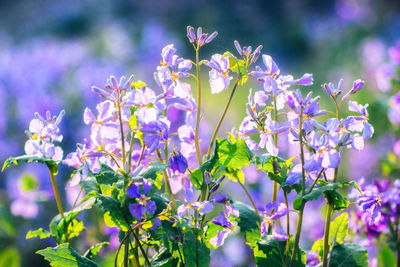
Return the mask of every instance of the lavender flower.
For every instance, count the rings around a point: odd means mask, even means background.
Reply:
[[[216,31],[209,35],[207,33],[203,33],[202,28],[200,27],[198,27],[197,32],[197,38],[196,40],[196,35],[193,27],[191,26],[187,26],[187,36],[191,44],[197,43],[196,44],[198,48],[201,47],[206,44],[210,43],[218,34]]]
[[[171,169],[175,172],[177,171],[183,174],[185,173],[188,166],[188,162],[186,158],[182,155],[182,153],[178,151],[174,151],[172,156],[169,157],[169,162],[168,160]]]
[[[211,92],[214,94],[219,93],[225,89],[229,87],[229,83],[232,78],[229,74],[230,67],[229,62],[229,58],[223,56],[219,54],[214,54],[211,59],[212,60],[208,62],[205,64],[211,68],[211,69],[209,73],[210,81]]]
[[[372,225],[377,223],[380,219],[381,215],[381,196],[377,195],[370,193],[372,192],[366,191],[363,195],[358,198],[357,202],[358,206],[362,209],[363,213],[363,217],[368,225]]]
[[[281,203],[279,205],[276,201],[271,203],[267,204],[264,211],[264,218],[261,224],[261,233],[263,236],[268,235],[269,227],[273,227],[273,231],[272,233],[273,237],[278,240],[286,240],[289,238],[287,234],[279,227],[275,224],[273,222],[277,219],[287,214],[289,211],[285,204]]]

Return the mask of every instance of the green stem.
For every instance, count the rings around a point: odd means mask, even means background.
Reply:
[[[296,233],[294,242],[294,246],[291,259],[291,262],[290,267],[294,266],[295,261],[297,252],[299,246],[299,242],[301,233],[303,216],[305,204],[306,203],[304,199],[303,200],[301,204],[297,222]],[[305,184],[306,176],[304,166],[304,156],[303,137],[303,133],[302,129],[303,123],[303,108],[302,106],[299,118],[299,132],[300,154],[301,161],[302,175],[302,196],[306,195],[305,194]]]
[[[202,164],[201,151],[200,152],[199,139],[199,130],[200,122],[201,102],[201,91],[200,76],[199,55],[199,47],[195,48],[196,54],[196,65],[197,85],[197,89],[198,93],[197,98],[197,110],[196,115],[195,134],[194,138],[196,153],[196,155],[199,166]]]
[[[328,200],[328,207],[326,216],[325,227],[324,236],[324,240],[323,259],[322,257],[323,263],[323,267],[327,267],[328,265],[329,242],[329,236],[331,219],[332,219],[333,208],[333,204],[332,202]],[[337,179],[338,173],[338,167],[336,167],[334,173],[333,183],[335,183]]]
[[[169,177],[165,169],[163,172],[163,173],[166,185],[166,190],[172,202],[172,205],[175,213],[177,213],[177,209],[174,197],[172,193],[172,191],[171,186],[169,181]],[[165,162],[163,160],[159,149],[156,149],[156,152],[158,157],[161,162]]]
[[[212,150],[217,134],[224,119],[231,102],[234,94],[238,85],[240,79],[240,75],[239,75],[236,81],[229,98],[222,115],[214,131],[211,141],[209,145],[208,153],[207,154],[207,158],[210,158]]]
[[[124,267],[129,267],[129,249],[130,241],[128,236],[128,238],[125,240],[124,245]],[[136,258],[135,256],[135,260],[139,260]],[[129,231],[128,233],[127,233],[129,237]]]
[[[132,156],[134,141],[135,132],[133,130],[131,134],[131,135],[129,151],[128,156],[128,173],[131,173],[132,169]],[[142,149],[144,150],[144,145]],[[143,150],[142,153],[144,152]]]
[[[57,185],[57,184],[54,173],[52,172],[50,168],[49,169],[49,175],[50,173],[51,182],[52,186],[56,201],[58,210],[61,217],[62,218],[64,218],[64,215],[61,200]]]
[[[272,202],[275,202],[277,199],[278,183],[275,181],[273,181],[273,189],[272,198]],[[276,97],[277,96],[273,95],[273,99],[274,117],[274,121],[277,122],[278,118],[277,108],[276,103]],[[278,135],[276,134],[273,135],[274,139],[274,143],[276,147],[278,144]]]
[[[290,241],[290,237],[286,242],[286,262],[285,266],[287,267],[289,264],[289,257]],[[286,215],[286,227],[287,235],[290,236],[290,216],[289,211]],[[283,190],[284,196],[285,205],[289,208],[287,193],[284,191]]]
[[[118,95],[118,99],[116,105],[117,103],[118,112],[118,116],[120,128],[121,136],[121,143],[122,149],[121,147],[122,153],[122,157],[123,167],[124,171],[126,167],[126,160],[125,141],[125,137],[123,128],[122,113],[120,101],[120,95]]]
[[[238,179],[237,180],[238,182],[242,188],[246,195],[250,201],[254,209],[258,219],[258,223],[262,223],[259,221],[261,220],[260,215],[258,211],[257,207],[254,200],[251,195],[248,191],[244,184]]]
[[[142,255],[143,255],[148,266],[151,266],[151,264],[145,251],[142,245],[141,244],[139,239],[137,235],[138,235],[138,229],[136,229],[134,233],[133,231],[133,235],[135,239],[136,243],[141,251]]]

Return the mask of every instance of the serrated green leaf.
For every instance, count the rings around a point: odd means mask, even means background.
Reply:
[[[64,243],[54,248],[48,248],[35,252],[45,257],[46,260],[49,261],[51,266],[56,267],[93,267],[98,266],[96,263],[80,255],[73,249],[68,244]]]
[[[79,185],[84,192],[87,193],[95,192],[99,192],[99,187],[97,182],[95,178],[91,177],[87,177],[83,179],[79,182]]]
[[[200,190],[202,188],[203,180],[204,179],[203,176],[204,175],[202,171],[199,169],[197,169],[192,172],[191,171],[190,178],[191,183],[196,189]]]
[[[96,244],[92,246],[85,252],[84,257],[90,259],[94,256],[98,254],[103,247],[103,246],[108,245],[109,245],[109,242],[102,242],[97,244]]]
[[[44,228],[39,228],[39,229],[32,231],[28,231],[28,233],[26,235],[26,239],[34,238],[39,237],[37,238],[43,239],[51,237],[51,233],[50,232],[43,229]]]
[[[253,249],[254,251],[254,255],[257,266],[286,266],[286,241],[279,241],[273,238],[274,237],[269,235],[262,238]],[[297,267],[301,267],[305,266],[306,262],[306,253],[299,248],[298,250],[296,259],[293,266]],[[293,249],[293,241],[291,237],[290,244],[289,254],[290,256]]]
[[[368,256],[367,249],[357,244],[350,243],[352,244],[337,244],[333,247],[332,252],[330,263],[330,267],[368,267]]]
[[[343,197],[341,194],[336,191],[326,191],[325,194],[326,199],[333,204],[333,210],[341,210],[345,209],[349,206],[350,202],[347,198]]]
[[[123,177],[119,174],[115,172],[112,168],[107,165],[103,164],[101,164],[101,168],[100,172],[95,175],[96,181],[100,184],[107,185],[111,185],[116,182],[124,180],[123,179]]]
[[[2,168],[2,172],[7,168],[13,165],[17,166],[18,164],[23,163],[32,163],[30,162],[42,163],[46,164],[53,174],[57,174],[58,172],[58,166],[56,162],[53,159],[47,158],[31,155],[22,155],[24,156],[12,157],[8,158],[4,163]]]

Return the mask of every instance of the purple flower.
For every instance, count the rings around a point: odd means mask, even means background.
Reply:
[[[121,92],[126,90],[126,89],[130,88],[130,85],[133,79],[133,76],[131,76],[127,79],[125,76],[120,77],[120,78],[119,82],[114,76],[110,76],[105,85],[105,89],[102,89],[96,86],[92,86],[92,90],[100,95],[100,96],[113,101],[117,101],[117,99],[121,93]]]
[[[232,77],[228,75],[230,69],[229,62],[229,58],[223,56],[219,54],[214,54],[211,59],[212,60],[208,62],[205,64],[211,68],[211,69],[209,73],[210,81],[211,92],[214,94],[219,93],[225,89],[229,87],[230,79],[231,81]]]
[[[297,114],[301,114],[301,109],[303,109],[303,115],[307,115],[307,117],[312,117],[322,115],[326,113],[326,111],[322,110],[319,109],[319,96],[314,98],[312,98],[312,92],[308,93],[306,97],[304,99],[299,89],[295,91],[293,92],[294,91],[289,92],[286,96],[286,102],[291,109]]]
[[[232,226],[232,224],[225,216],[224,211],[221,211],[220,214],[220,216],[215,217],[212,221],[214,224],[219,225],[225,228],[228,228]]]
[[[160,120],[156,120],[158,121],[153,121],[149,123],[142,126],[141,130],[144,134],[144,143],[147,147],[148,148],[150,153],[156,151],[154,150],[160,146],[160,142],[167,139],[168,137],[168,125],[164,122]]]
[[[363,195],[358,198],[357,203],[358,205],[361,209],[363,213],[363,217],[368,225],[372,225],[377,223],[380,219],[381,215],[381,197],[372,193],[368,191],[365,191]]]
[[[365,82],[362,80],[358,79],[353,82],[353,86],[351,90],[342,98],[342,101],[345,101],[357,92],[362,89],[363,86]]]
[[[185,173],[188,166],[188,162],[186,158],[182,155],[182,153],[178,151],[174,151],[172,156],[170,156],[169,161],[168,160],[171,169],[175,172],[177,171],[183,174],[184,173]]]
[[[263,236],[268,235],[269,226],[273,228],[273,230],[272,234],[275,239],[280,240],[286,240],[289,238],[287,234],[280,228],[277,225],[273,224],[274,220],[286,215],[289,211],[285,204],[281,203],[279,204],[275,202],[274,202],[267,204],[264,211],[264,218],[261,224],[261,233]]]
[[[335,88],[333,84],[332,83],[326,84],[326,83],[322,85],[322,89],[332,97],[335,98],[342,93],[343,84],[344,80],[342,78],[339,82],[337,87]]]
[[[193,27],[191,26],[187,26],[187,36],[191,44],[196,42],[197,46],[200,47],[211,42],[218,34],[216,31],[209,35],[207,33],[203,33],[201,27],[198,27],[197,32],[197,38],[196,40],[196,35]]]

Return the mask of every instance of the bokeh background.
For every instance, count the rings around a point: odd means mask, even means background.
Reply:
[[[280,66],[282,72],[298,76],[306,72],[314,74],[314,85],[310,89],[321,95],[326,107],[332,107],[319,85],[331,81],[335,83],[344,77],[346,88],[350,88],[353,80],[360,78],[366,81],[366,89],[356,96],[360,103],[368,102],[371,122],[375,127],[375,136],[362,152],[353,152],[345,157],[352,161],[341,168],[341,177],[357,180],[379,178],[391,162],[387,156],[392,150],[397,137],[387,130],[392,127],[387,117],[390,85],[390,78],[394,75],[387,50],[400,40],[400,1],[340,0],[328,1],[306,0],[270,1],[207,0],[163,1],[156,0],[136,1],[77,0],[63,1],[37,0],[33,1],[13,0],[0,0],[0,163],[9,156],[23,154],[24,132],[36,111],[43,115],[46,110],[56,113],[65,108],[67,114],[62,125],[64,140],[62,144],[65,153],[72,152],[88,131],[82,120],[83,109],[87,106],[93,108],[100,99],[89,89],[93,85],[102,86],[110,75],[135,75],[135,80],[142,80],[157,89],[152,76],[160,60],[161,47],[174,42],[180,56],[193,59],[193,51],[186,39],[186,25],[202,26],[206,32],[219,31],[218,38],[202,50],[202,58],[207,59],[215,52],[234,51],[233,40],[237,40],[243,45],[263,45],[263,53],[270,54]],[[34,251],[53,244],[51,240],[24,240],[28,229],[45,228],[56,212],[49,180],[45,169],[40,166],[30,165],[12,169],[0,174],[0,266],[46,266],[46,262]],[[218,267],[218,259],[230,261],[231,266],[246,266],[249,252],[239,239],[231,239],[217,255],[214,265]],[[225,130],[238,126],[244,115],[249,86],[258,89],[261,85],[250,83],[235,96],[234,104],[224,125]],[[270,184],[252,170],[248,170],[248,183],[261,204],[270,198]],[[228,91],[216,96],[207,93],[204,109],[211,127],[224,106],[220,105],[228,96]],[[308,233],[311,239],[322,237],[321,227],[312,227],[322,223],[309,210],[309,228],[315,230]],[[114,238],[111,229],[100,234],[87,229],[85,240]],[[62,186],[67,185],[71,170],[63,168],[57,178]],[[65,203],[71,206],[76,191],[68,189],[62,192]],[[205,91],[208,81],[206,70],[203,75]],[[107,254],[103,263],[107,267]]]

